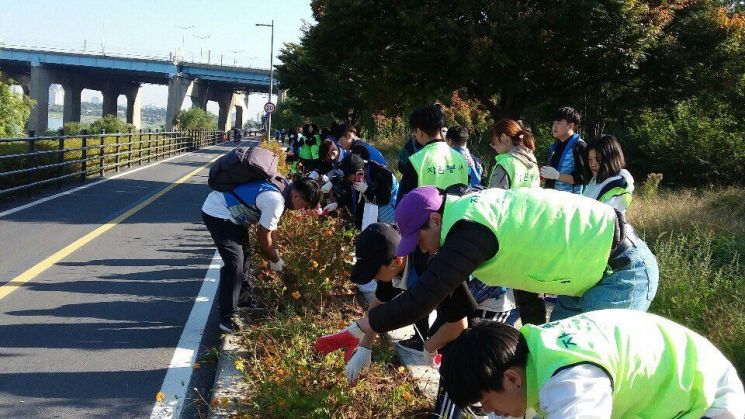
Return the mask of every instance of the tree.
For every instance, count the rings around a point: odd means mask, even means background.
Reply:
[[[357,123],[364,106],[354,82],[350,77],[346,77],[341,69],[335,67],[336,63],[320,59],[318,48],[323,48],[315,39],[315,34],[312,29],[304,28],[303,44],[288,43],[283,47],[278,58],[283,63],[277,67],[277,76],[284,88],[289,88],[292,95],[300,100],[289,103],[289,109],[307,118],[313,115],[324,113],[330,113],[337,119]]]
[[[306,62],[333,63],[324,78],[347,81],[373,109],[396,112],[412,101],[425,102],[457,90],[466,99],[476,99],[496,119],[504,117],[518,118],[529,108],[574,104],[596,115],[625,111],[633,106],[653,106],[670,105],[676,100],[709,91],[726,91],[736,72],[716,72],[717,67],[737,68],[738,55],[733,53],[734,30],[727,27],[727,21],[738,13],[729,2],[710,0],[676,0],[668,1],[610,0],[595,2],[580,0],[530,0],[522,2],[503,0],[429,0],[425,1],[363,0],[316,0],[311,4],[318,24],[308,29],[302,44]]]
[[[288,96],[283,102],[277,105],[275,111],[272,115],[273,125],[279,128],[284,128],[288,130],[293,130],[303,125],[304,121],[303,116],[296,112],[295,109],[297,106],[298,100],[292,96]]]
[[[10,85],[0,82],[0,137],[12,137],[21,135],[35,103],[33,100],[26,96],[17,94],[11,90]]]
[[[174,120],[177,127],[182,130],[197,129],[208,129],[213,130],[217,129],[217,116],[200,108],[191,108],[187,110],[180,110],[177,114]]]

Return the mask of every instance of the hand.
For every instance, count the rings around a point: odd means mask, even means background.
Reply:
[[[336,350],[341,349],[345,349],[345,362],[348,362],[364,336],[365,332],[358,326],[356,322],[354,322],[336,334],[322,336],[317,339],[314,346],[315,350],[323,354],[327,354]]]
[[[368,189],[368,184],[364,181],[360,181],[353,184],[353,188],[362,194]]]
[[[331,203],[330,203],[323,208],[323,213],[329,213],[337,209],[338,207],[338,203],[334,202],[333,202]]]
[[[322,193],[326,194],[330,192],[333,186],[332,182],[328,181],[323,185],[322,185],[321,189],[320,189]]]
[[[284,261],[280,257],[277,262],[271,262],[270,260],[270,267],[273,271],[278,272],[282,272],[283,270],[286,265]]]
[[[540,176],[541,176],[546,179],[551,179],[555,180],[560,178],[560,172],[556,169],[550,166],[543,166],[540,170]]]
[[[442,356],[438,351],[430,352],[424,347],[423,354],[424,366],[431,366],[439,369],[441,364],[441,360]]]
[[[357,383],[360,375],[366,371],[371,366],[371,350],[362,346],[359,346],[354,353],[354,354],[347,364],[345,370],[347,375],[348,381],[351,386],[355,386]]]

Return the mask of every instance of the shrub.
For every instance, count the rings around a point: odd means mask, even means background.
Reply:
[[[745,177],[745,123],[726,111],[719,112],[710,110],[695,101],[687,101],[678,104],[670,114],[660,111],[645,111],[636,123],[628,129],[628,135],[619,136],[626,152],[628,149],[630,166],[638,175],[656,171],[664,174],[666,181],[684,185],[729,184],[742,184]]]
[[[272,140],[267,141],[265,137],[260,142],[259,146],[263,148],[271,151],[275,153],[279,157],[278,168],[279,172],[284,176],[288,176],[290,172],[290,167],[286,161],[286,154],[281,144],[276,141]]]
[[[116,133],[127,132],[132,126],[119,119],[116,115],[106,115],[101,118],[97,120],[90,124],[90,134],[112,133]]]
[[[191,108],[187,110],[180,110],[175,117],[173,122],[175,126],[182,130],[199,129],[206,129],[213,130],[217,129],[217,116],[200,108]]]
[[[78,122],[68,122],[64,124],[62,129],[65,135],[70,136],[76,135],[80,135],[84,130],[90,131],[90,125]]]
[[[253,254],[257,255],[255,266],[259,266],[258,281],[273,280],[282,282],[275,282],[275,286],[270,288],[273,294],[268,296],[275,304],[294,300],[294,307],[302,311],[312,311],[321,309],[325,299],[330,296],[349,295],[355,293],[348,278],[352,260],[353,244],[353,231],[345,228],[344,221],[338,218],[322,217],[310,212],[287,211],[283,216],[278,232],[280,253],[284,255],[287,267],[283,275],[277,276],[268,267],[266,260],[259,256],[258,248]]]

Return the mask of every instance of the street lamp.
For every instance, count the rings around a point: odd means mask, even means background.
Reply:
[[[237,66],[236,54],[244,52],[244,50],[231,50],[231,51],[234,55],[234,66]]]
[[[211,35],[206,35],[202,36],[195,34],[193,34],[194,37],[199,39],[202,40],[202,41],[211,37]],[[200,59],[203,63],[202,50],[202,46],[200,43]],[[209,63],[209,58],[208,61]]]
[[[183,59],[185,52],[185,42],[184,31],[187,30],[196,28],[192,25],[190,26],[186,26],[174,25],[176,27],[182,30],[182,43],[181,58]]]
[[[256,26],[267,27],[271,27],[271,42],[270,46],[271,50],[270,55],[270,77],[269,94],[269,98],[268,102],[272,102],[273,82],[273,48],[274,22],[272,18],[271,24],[256,24]],[[271,129],[272,113],[269,113],[267,127],[267,140],[271,139]]]

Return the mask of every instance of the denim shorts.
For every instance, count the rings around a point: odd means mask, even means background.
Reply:
[[[656,293],[659,279],[659,270],[656,258],[646,244],[640,239],[635,239],[634,245],[615,258],[629,262],[612,271],[608,270],[597,284],[580,297],[559,296],[551,314],[551,321],[559,320],[585,312],[604,309],[627,309],[647,311]]]

